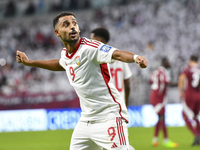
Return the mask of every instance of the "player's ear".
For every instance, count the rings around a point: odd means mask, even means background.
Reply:
[[[57,29],[54,30],[55,35],[59,37],[60,35]]]

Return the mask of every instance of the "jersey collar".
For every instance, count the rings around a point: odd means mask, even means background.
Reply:
[[[67,49],[66,52],[66,57],[70,59],[74,56],[78,49],[82,40],[82,37],[79,41],[79,42],[76,48],[72,54],[70,55],[68,55]]]

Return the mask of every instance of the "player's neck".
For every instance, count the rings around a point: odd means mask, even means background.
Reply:
[[[199,65],[198,64],[198,63],[194,61],[190,61],[189,64],[191,67]]]
[[[73,53],[77,46],[78,46],[80,39],[74,43],[64,43],[64,45],[66,49],[69,54]]]

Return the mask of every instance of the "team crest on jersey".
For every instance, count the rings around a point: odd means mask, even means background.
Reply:
[[[76,56],[76,64],[79,65],[80,65],[80,57],[78,56]]]
[[[100,49],[100,51],[109,52],[112,47],[107,45],[103,45]]]

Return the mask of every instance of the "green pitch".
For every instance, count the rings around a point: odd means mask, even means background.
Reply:
[[[191,145],[194,139],[193,135],[191,133],[187,128],[188,127],[168,127],[167,130],[169,139],[179,144],[179,147],[175,148],[166,148],[162,146],[163,135],[160,131],[159,136],[159,145],[158,147],[154,147],[151,145],[154,129],[155,128],[129,128],[129,141],[132,146],[137,150],[166,150],[170,149],[183,150],[200,150],[200,146],[196,146],[192,147]]]
[[[0,133],[0,150],[69,150],[69,146],[71,135],[73,131],[74,130],[56,130],[54,131],[49,131],[27,132],[14,132]],[[191,143],[192,143],[194,138],[187,128],[185,127],[168,127],[168,134],[170,139],[175,142],[179,143],[179,147],[175,148],[166,148],[162,146],[162,133],[159,134],[159,139],[160,145],[157,147],[152,147],[151,144],[152,137],[154,128],[147,128],[135,127],[133,128],[129,128],[129,140],[131,145],[137,150],[165,150],[169,149],[184,150],[200,150],[200,146],[191,147]]]

